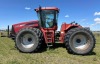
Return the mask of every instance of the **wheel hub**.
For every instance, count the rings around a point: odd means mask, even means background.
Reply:
[[[79,39],[77,39],[76,42],[79,43],[82,41]]]
[[[34,39],[32,38],[34,38],[32,34],[25,34],[22,38],[22,43],[20,43],[24,46],[23,47],[27,48],[31,48],[34,44]]]
[[[79,35],[74,36],[73,40],[73,44],[74,48],[79,49],[85,49],[87,42],[87,37],[84,35],[79,34]]]
[[[28,41],[31,42],[33,40],[30,38],[28,38]]]

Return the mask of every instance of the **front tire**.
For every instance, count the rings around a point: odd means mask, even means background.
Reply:
[[[69,53],[75,54],[84,55],[88,54],[92,52],[94,47],[95,47],[95,39],[91,31],[88,30],[84,28],[76,28],[69,30],[66,34],[64,39],[66,47],[66,49],[67,49]]]
[[[25,28],[21,30],[20,30],[16,37],[16,43],[15,44],[17,48],[19,51],[27,53],[34,52],[38,51],[40,48],[42,43],[43,37],[42,33],[39,29],[35,28]]]

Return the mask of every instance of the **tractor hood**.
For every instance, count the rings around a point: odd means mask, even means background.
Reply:
[[[38,22],[37,20],[33,20],[33,21],[24,22],[16,24],[13,24],[12,27],[12,33],[18,34],[17,33],[22,29],[28,27],[38,28],[39,27]]]
[[[36,20],[32,20],[34,21],[29,21],[20,23],[14,24],[12,25],[16,28],[18,27],[22,27],[25,26],[23,27],[28,26],[33,26],[33,24],[38,24],[38,21]]]

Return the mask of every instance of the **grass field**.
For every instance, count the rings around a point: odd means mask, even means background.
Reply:
[[[45,51],[41,53],[21,53],[17,50],[16,49],[14,46],[14,41],[9,38],[5,37],[3,37],[1,38],[0,36],[0,64],[100,64],[100,36],[96,35],[96,46],[93,52],[92,53],[92,54],[84,56],[78,55],[73,55],[68,53],[65,48],[61,47],[57,47],[57,48]]]

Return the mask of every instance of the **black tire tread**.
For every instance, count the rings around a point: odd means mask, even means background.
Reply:
[[[65,45],[68,52],[68,53],[73,54],[82,55],[86,55],[93,51],[93,48],[95,48],[96,39],[95,38],[92,32],[91,31],[84,28],[74,28],[70,30],[65,34],[64,41]],[[69,45],[69,39],[72,34],[76,31],[78,31],[79,30],[83,30],[88,32],[88,34],[89,32],[92,37],[94,41],[94,43],[92,48],[88,53],[84,54],[79,54],[73,51]]]
[[[35,50],[34,50],[30,52],[26,52],[22,51],[17,47],[16,42],[15,45],[16,47],[20,52],[25,53],[31,53],[40,51],[40,50],[42,43],[43,39],[43,35],[41,31],[39,31],[41,30],[37,28],[27,27],[28,28],[24,28],[20,30],[17,34],[18,35],[20,31],[25,30],[30,30],[34,31],[37,35],[38,39],[38,45]]]

